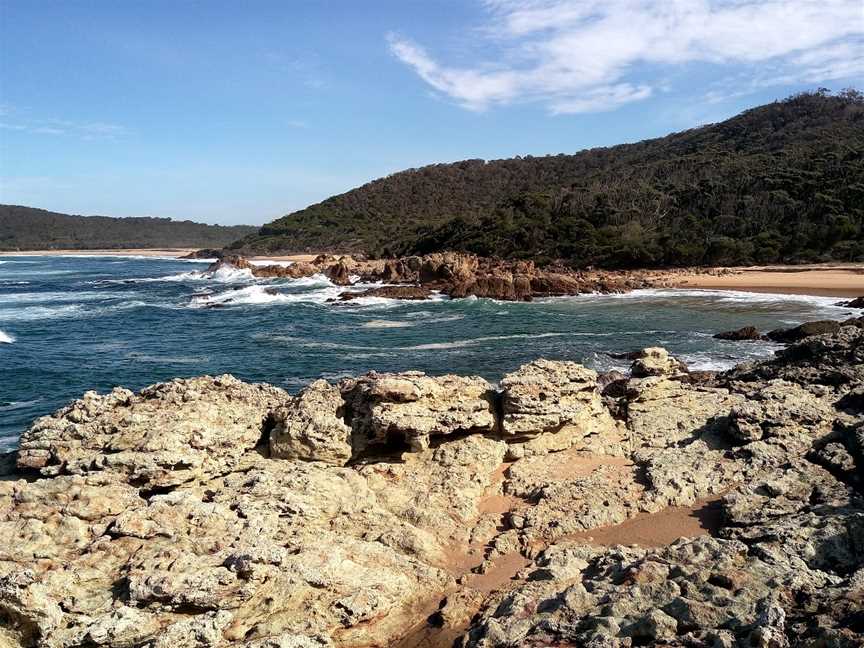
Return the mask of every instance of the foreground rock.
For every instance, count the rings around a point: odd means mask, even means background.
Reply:
[[[498,390],[480,377],[372,373],[333,384],[318,380],[293,397],[271,386],[246,384],[229,376],[172,381],[134,393],[119,388],[104,397],[92,393],[32,425],[14,459],[0,464],[0,646],[148,648],[381,646],[460,645],[483,647],[546,646],[861,646],[864,584],[864,329],[842,325],[836,332],[806,338],[770,360],[699,380],[661,348],[634,353],[632,374],[601,382],[596,373],[573,362],[534,361],[503,377]]]

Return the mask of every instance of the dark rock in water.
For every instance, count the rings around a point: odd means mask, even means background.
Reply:
[[[784,343],[792,343],[801,341],[810,336],[819,335],[837,332],[841,327],[841,323],[834,320],[819,320],[821,321],[808,322],[795,327],[784,329],[778,329],[768,332],[767,337],[772,341]]]
[[[432,292],[430,289],[422,286],[383,286],[356,292],[344,292],[339,295],[338,301],[348,301],[364,297],[377,297],[408,300],[423,300],[431,298]]]
[[[835,334],[812,335],[778,353],[775,359],[760,363],[745,363],[721,375],[724,381],[752,381],[780,379],[804,385],[821,385],[836,386],[852,384],[856,386],[864,382],[864,326],[847,325],[842,326]]]
[[[758,329],[752,326],[746,326],[739,329],[727,331],[715,334],[713,337],[717,339],[733,341],[754,341],[763,339]]]
[[[851,300],[843,302],[838,302],[836,305],[838,306],[852,308],[860,309],[864,309],[864,296],[860,296]]]
[[[606,354],[613,359],[628,360],[635,360],[641,357],[642,352],[643,351],[639,350],[637,351],[618,353],[614,353],[610,352]]]

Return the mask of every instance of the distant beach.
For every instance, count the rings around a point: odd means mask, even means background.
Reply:
[[[676,287],[698,288],[766,293],[797,294],[837,297],[855,297],[864,295],[864,264],[856,263],[847,264],[824,264],[793,266],[770,266],[739,268],[730,268],[730,273],[721,275],[709,274],[684,274],[673,276],[672,281]]]

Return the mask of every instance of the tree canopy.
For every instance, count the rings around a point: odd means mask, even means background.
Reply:
[[[455,249],[505,258],[562,259],[573,265],[615,267],[734,264],[864,259],[864,96],[851,89],[835,95],[821,89],[752,109],[726,121],[638,143],[557,155],[489,161],[471,160],[407,170],[378,180],[276,220],[230,247],[258,251],[361,251],[379,256]]]

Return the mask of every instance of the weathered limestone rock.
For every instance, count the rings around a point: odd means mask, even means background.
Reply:
[[[591,448],[598,453],[620,454],[621,433],[601,399],[598,388],[596,372],[574,362],[538,360],[520,367],[517,371],[505,375],[501,381],[502,395],[502,413],[501,432],[507,437],[512,437],[507,456],[512,459],[562,450],[578,445]]]
[[[319,379],[307,387],[294,399],[274,412],[274,426],[270,433],[269,441],[271,457],[281,459],[297,459],[309,461],[320,461],[336,465],[345,465],[352,456],[351,428],[345,424],[343,417],[344,402],[339,389]]]
[[[394,440],[403,441],[414,451],[425,449],[433,436],[445,436],[460,433],[492,433],[496,427],[493,405],[494,393],[491,385],[482,378],[447,375],[438,377],[430,377],[421,372],[406,372],[399,374],[381,374],[371,373],[359,378],[342,381],[340,388],[350,413],[354,436],[355,452],[360,452],[370,445],[383,444]]]
[[[536,361],[505,377],[500,396],[483,379],[410,373],[368,375],[333,386],[318,380],[294,398],[277,389],[223,377],[173,381],[133,394],[125,390],[85,397],[35,424],[23,441],[17,464],[0,456],[0,646],[59,648],[319,648],[424,645],[405,635],[419,628],[443,645],[463,633],[462,646],[502,647],[524,646],[830,646],[860,648],[861,607],[864,602],[864,509],[860,476],[864,470],[864,405],[859,328],[845,325],[834,334],[812,337],[765,362],[697,381],[679,373],[617,379],[608,394],[619,420],[613,420],[597,390],[595,374],[573,363]],[[427,267],[418,259],[399,272],[462,272],[457,265]],[[715,521],[692,518],[709,512],[696,502],[708,498]],[[438,637],[423,621],[445,625]]]
[[[685,365],[673,357],[663,347],[652,347],[650,348],[642,349],[638,354],[631,367],[631,372],[634,377],[665,376],[675,375],[687,372],[687,369]]]
[[[137,484],[158,487],[174,485],[230,470],[244,452],[255,447],[261,439],[270,411],[288,399],[287,392],[269,385],[249,385],[229,375],[176,380],[148,387],[136,395],[126,389],[117,389],[102,397],[90,391],[81,399],[49,416],[41,417],[22,435],[18,457],[18,467],[37,469],[45,476],[106,471],[121,473]]]

